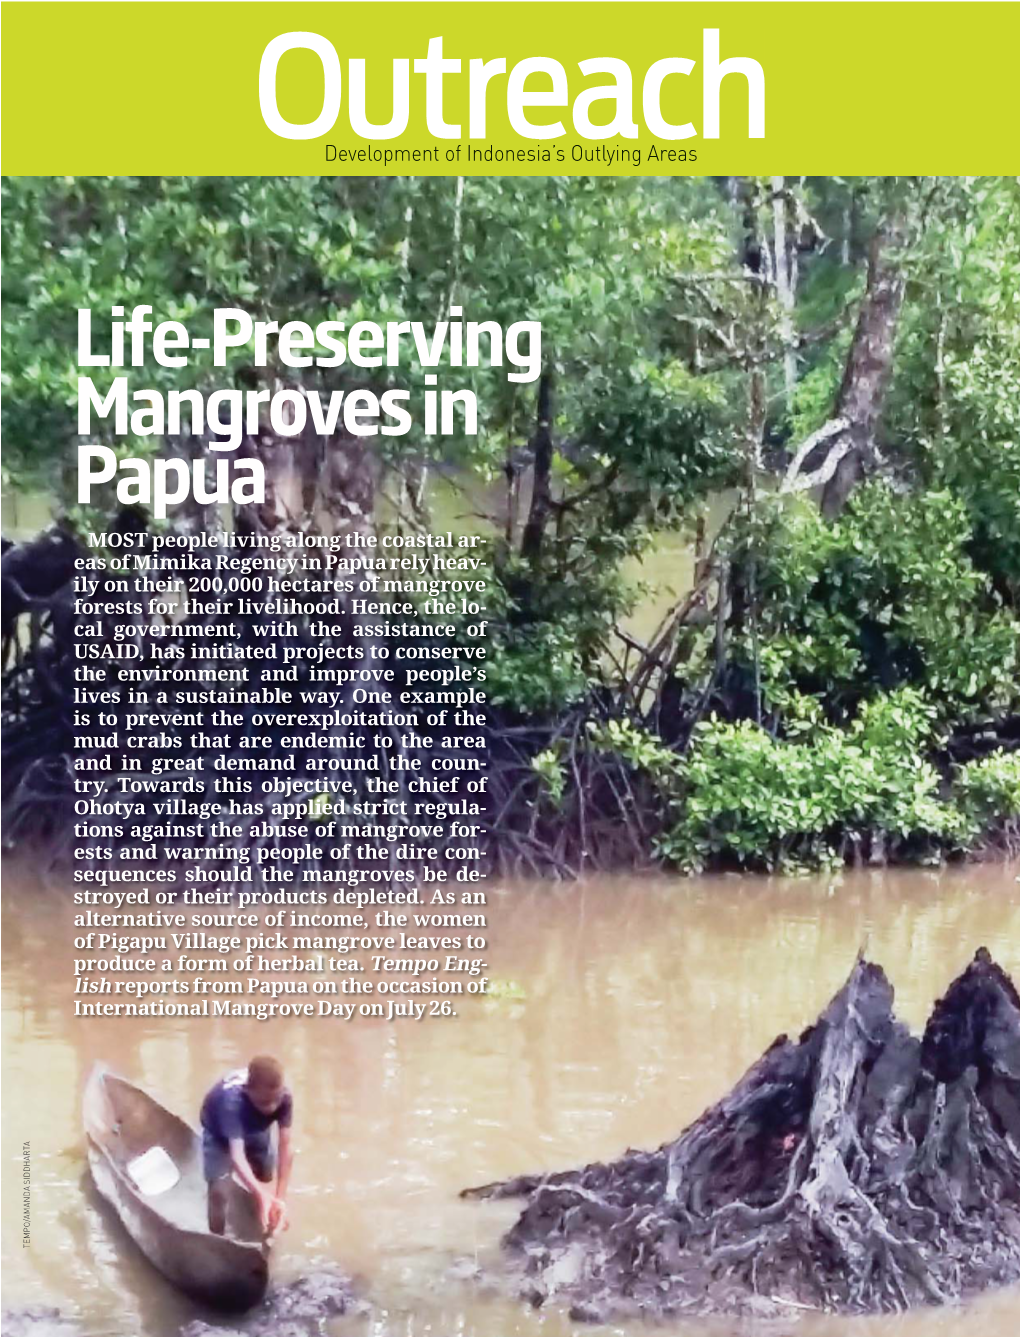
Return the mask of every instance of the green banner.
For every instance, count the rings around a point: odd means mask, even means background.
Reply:
[[[1018,168],[1015,57],[1020,42],[1018,7],[1011,4],[837,3],[297,3],[7,3],[3,5],[3,169],[9,174],[432,174],[1007,173]]]

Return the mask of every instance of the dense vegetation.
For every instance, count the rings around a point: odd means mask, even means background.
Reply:
[[[456,375],[479,395],[480,434],[444,442],[442,458],[420,433],[363,446],[338,438],[324,497],[321,454],[302,453],[316,497],[312,519],[373,495],[378,522],[427,528],[437,496],[456,490],[461,519],[488,534],[492,855],[502,867],[547,872],[658,858],[685,869],[724,864],[792,868],[851,858],[940,858],[1016,842],[1020,809],[1020,433],[1020,188],[1013,179],[365,179],[361,180],[15,179],[4,182],[4,481],[7,489],[57,488],[64,531],[106,526],[112,517],[74,504],[75,309],[153,301],[158,315],[200,326],[216,306],[240,305],[263,317],[436,320],[454,302],[469,319],[542,321],[544,366],[536,386],[514,385],[484,368]],[[638,632],[628,617],[648,596],[627,574],[673,532],[689,536],[694,576],[656,629]],[[32,728],[13,622],[36,604],[5,557],[7,723]],[[163,389],[249,378],[244,356],[227,372],[197,362],[179,372],[147,366],[138,382]],[[201,455],[205,441],[159,442],[160,449]],[[116,442],[123,452],[152,450],[149,440]],[[265,453],[270,472],[294,451]],[[26,765],[22,734],[13,788]],[[415,385],[420,367],[392,374]]]

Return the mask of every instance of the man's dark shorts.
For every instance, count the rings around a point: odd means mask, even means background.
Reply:
[[[263,1182],[270,1182],[275,1171],[276,1158],[272,1145],[270,1130],[260,1133],[251,1134],[244,1141],[245,1153],[256,1178]],[[203,1153],[203,1168],[206,1181],[210,1183],[228,1176],[232,1170],[229,1145],[216,1138],[208,1130],[203,1129],[202,1145]]]

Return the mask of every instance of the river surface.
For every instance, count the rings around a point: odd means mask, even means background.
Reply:
[[[501,886],[490,893],[490,971],[501,996],[464,1003],[456,1019],[395,1023],[322,1019],[72,1018],[71,1009],[72,907],[65,889],[35,889],[9,875],[3,900],[4,1304],[54,1304],[99,1337],[172,1337],[198,1311],[149,1269],[87,1187],[79,1111],[81,1089],[92,1062],[101,1059],[192,1119],[211,1080],[257,1051],[276,1052],[286,1063],[296,1107],[293,1225],[277,1247],[275,1276],[293,1278],[323,1260],[338,1260],[360,1277],[373,1314],[332,1320],[333,1337],[556,1337],[581,1330],[561,1310],[531,1308],[484,1294],[449,1273],[458,1260],[491,1261],[515,1206],[458,1202],[458,1189],[520,1172],[567,1167],[670,1139],[728,1088],[779,1032],[806,1026],[841,985],[861,945],[891,973],[900,1013],[916,1029],[949,981],[983,944],[1020,980],[1020,867],[989,865],[935,872],[848,873],[834,879],[772,880],[740,877],[605,879],[574,886]],[[780,1329],[807,1337],[951,1337],[1004,1337],[1020,1330],[1020,1294],[1005,1291],[959,1311],[927,1311],[900,1318],[861,1321],[809,1315]],[[31,1139],[33,1156],[32,1245],[21,1250],[19,1172],[22,1142]],[[668,1326],[679,1337],[725,1337],[751,1328],[688,1322]],[[653,1331],[634,1324],[612,1330],[630,1337]]]

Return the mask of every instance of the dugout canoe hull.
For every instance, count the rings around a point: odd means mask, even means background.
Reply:
[[[238,1183],[231,1181],[226,1236],[215,1235],[207,1229],[206,1185],[202,1171],[201,1140],[197,1132],[138,1087],[97,1064],[90,1075],[83,1098],[83,1117],[91,1175],[99,1193],[113,1208],[129,1236],[153,1266],[175,1285],[197,1300],[220,1309],[241,1311],[261,1301],[268,1283],[269,1246],[264,1240],[253,1198]],[[173,1186],[143,1194],[127,1167],[155,1146],[164,1149],[180,1176]]]

